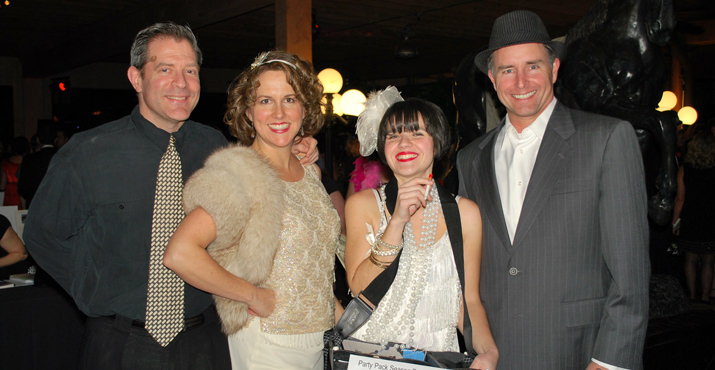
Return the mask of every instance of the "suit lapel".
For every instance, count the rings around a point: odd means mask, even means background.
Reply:
[[[499,192],[496,180],[494,160],[494,149],[499,130],[503,128],[503,123],[499,128],[492,133],[492,137],[486,140],[481,143],[481,150],[482,154],[479,160],[475,165],[476,167],[473,173],[477,176],[476,180],[479,184],[479,188],[483,190],[483,196],[480,200],[479,208],[482,208],[484,214],[488,216],[495,230],[498,237],[504,246],[510,247],[511,243],[506,226]]]
[[[564,166],[570,147],[566,139],[576,131],[567,108],[558,102],[551,116],[541,144],[539,149],[523,204],[514,239],[514,246],[518,247],[536,218],[543,209],[558,179],[559,170]]]

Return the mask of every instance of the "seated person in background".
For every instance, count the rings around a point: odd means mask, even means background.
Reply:
[[[9,220],[4,216],[0,214],[0,235],[3,235],[0,239],[0,246],[7,254],[1,257],[0,258],[0,268],[13,265],[28,258],[28,255],[25,247],[22,241],[12,227]],[[0,270],[0,278],[7,278],[6,274]]]

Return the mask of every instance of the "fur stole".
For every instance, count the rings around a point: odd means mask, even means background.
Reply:
[[[211,215],[216,226],[217,235],[215,240],[207,247],[207,251],[220,265],[233,274],[259,287],[266,281],[271,272],[275,255],[280,245],[280,236],[282,227],[283,201],[283,186],[278,176],[265,159],[250,148],[234,145],[217,151],[206,160],[204,167],[191,176],[185,186],[183,195],[184,209],[187,214],[196,207],[202,207]],[[247,304],[214,295],[217,309],[222,322],[223,331],[227,334],[233,334],[244,326],[250,317]]]

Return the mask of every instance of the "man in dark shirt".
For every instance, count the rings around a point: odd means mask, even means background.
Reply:
[[[54,145],[55,131],[46,123],[38,126],[37,137],[41,146],[39,150],[33,153],[28,154],[24,157],[21,165],[18,171],[18,192],[25,201],[25,207],[29,209],[33,197],[46,173],[50,162],[57,150]]]
[[[138,95],[138,106],[128,116],[74,136],[55,156],[37,193],[25,224],[24,238],[32,256],[73,298],[78,306],[88,317],[81,359],[81,369],[231,369],[226,337],[222,334],[210,295],[184,284],[184,329],[166,346],[160,345],[144,328],[154,199],[159,163],[173,135],[180,158],[184,182],[201,167],[208,155],[228,143],[221,132],[188,119],[200,95],[199,70],[202,57],[194,35],[189,28],[172,23],[157,23],[139,32],[132,47],[128,78]],[[314,162],[317,157],[314,139],[301,148],[311,147],[305,160]]]

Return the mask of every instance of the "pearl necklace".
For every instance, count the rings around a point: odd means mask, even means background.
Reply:
[[[408,221],[403,231],[403,237],[404,247],[399,261],[398,272],[387,294],[388,299],[382,301],[375,310],[367,324],[366,335],[377,343],[386,344],[401,333],[409,333],[409,339],[407,345],[414,347],[415,316],[417,306],[423,295],[427,275],[431,266],[441,205],[436,187],[432,187],[429,194],[433,197],[424,210],[419,245],[416,244],[412,223]],[[385,199],[385,187],[381,186],[380,193],[384,205]]]

